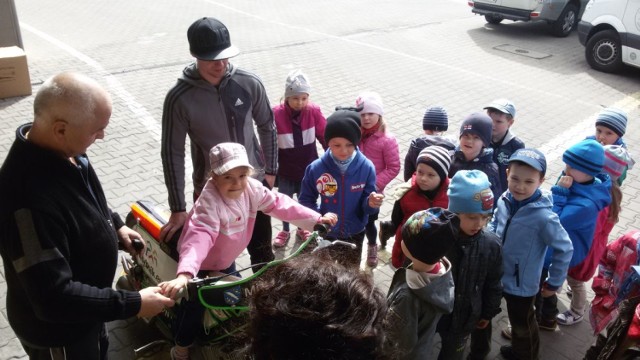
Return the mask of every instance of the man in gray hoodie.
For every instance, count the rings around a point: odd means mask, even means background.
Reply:
[[[236,142],[245,146],[251,163],[255,170],[253,176],[269,187],[273,187],[277,170],[277,134],[272,110],[263,84],[256,75],[235,67],[228,60],[239,54],[238,48],[232,45],[227,27],[216,18],[204,17],[194,22],[189,28],[187,34],[191,53],[196,60],[184,69],[182,75],[166,96],[163,109],[161,155],[171,214],[169,221],[161,230],[161,240],[168,241],[183,225],[187,218],[185,195],[185,143],[188,134],[191,144],[191,155],[193,167],[192,179],[194,188],[194,202],[199,195],[209,175],[208,151],[214,146],[223,142]],[[258,211],[252,238],[248,248],[252,264],[273,260],[274,256],[271,247],[271,218]],[[257,126],[257,138],[253,123]]]

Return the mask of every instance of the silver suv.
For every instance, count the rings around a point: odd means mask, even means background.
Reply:
[[[488,23],[494,24],[498,24],[505,19],[516,21],[545,21],[551,25],[551,31],[555,36],[562,37],[566,37],[575,28],[583,13],[588,0],[468,0],[468,4],[472,7],[472,12],[478,14],[483,15]]]

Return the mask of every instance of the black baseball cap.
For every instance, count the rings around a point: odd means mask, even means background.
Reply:
[[[216,19],[211,17],[204,17],[195,21],[189,28],[187,34],[191,54],[198,59],[205,60],[220,60],[230,58],[239,54],[239,49],[231,44],[230,35],[228,29],[223,23]]]

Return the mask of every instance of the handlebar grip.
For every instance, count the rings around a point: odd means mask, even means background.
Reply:
[[[317,232],[319,236],[324,237],[328,233],[330,229],[330,225],[322,223],[319,223],[315,225],[314,224],[313,231]]]
[[[142,251],[144,248],[144,243],[139,239],[137,238],[132,240],[132,245],[134,249],[138,252]]]

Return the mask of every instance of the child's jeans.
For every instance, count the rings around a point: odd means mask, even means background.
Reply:
[[[279,193],[287,195],[292,198],[294,194],[300,194],[301,181],[296,181],[281,177],[278,177],[278,191]],[[287,232],[290,230],[288,222],[282,221],[282,230]]]
[[[535,306],[535,312],[537,320],[552,323],[556,323],[556,316],[558,315],[559,311],[557,307],[557,294],[547,297],[543,297],[539,291],[536,295]],[[544,268],[542,271],[540,282],[540,287],[541,289],[548,275],[548,269]]]
[[[490,321],[484,329],[474,329],[471,334],[470,353],[467,360],[476,360],[485,359],[490,352],[491,348],[492,322]]]
[[[464,336],[456,336],[448,332],[443,331],[439,331],[441,338],[441,347],[440,352],[438,356],[438,360],[462,360],[463,358],[464,352],[469,335],[468,333]]]
[[[574,279],[568,275],[566,278],[568,284],[572,291],[571,306],[571,311],[577,315],[584,315],[587,299],[587,294],[586,289],[585,282]]]
[[[512,330],[511,329],[512,338],[511,342],[514,353],[521,359],[525,360],[529,359],[536,360],[539,358],[539,348],[540,342],[538,325],[535,318],[534,309],[535,296],[527,297],[522,297],[509,294],[503,292],[503,296],[506,301],[509,320]]]
[[[377,240],[377,236],[378,230],[375,225],[375,221],[378,220],[379,213],[379,209],[374,213],[369,215],[368,222],[365,228],[365,233],[368,241],[368,245],[376,245]]]
[[[187,301],[184,298],[180,303],[177,309],[176,317],[173,324],[175,338],[175,342],[178,346],[187,347],[193,344],[198,335],[203,332],[203,319],[205,308],[199,301],[199,299],[191,299]],[[220,271],[223,273],[239,276],[236,270],[236,265],[235,262],[228,268]],[[202,278],[207,276],[209,271],[201,271],[196,275],[201,278]]]

